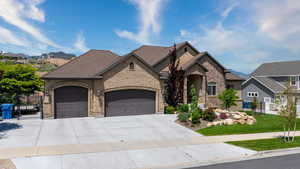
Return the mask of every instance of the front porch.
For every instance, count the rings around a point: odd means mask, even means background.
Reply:
[[[206,103],[206,89],[207,83],[205,74],[198,74],[192,73],[194,74],[187,74],[184,79],[184,83],[183,98],[183,103],[185,104],[187,104],[191,103],[192,99],[191,90],[193,86],[196,90],[198,100],[198,104],[204,106]]]

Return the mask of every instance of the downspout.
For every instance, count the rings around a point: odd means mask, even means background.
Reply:
[[[44,119],[44,106],[43,108],[44,104],[43,106],[44,102],[45,94],[46,90],[45,85],[45,80],[44,82],[44,90],[43,95],[41,99],[41,107],[40,105],[41,109],[41,119]]]

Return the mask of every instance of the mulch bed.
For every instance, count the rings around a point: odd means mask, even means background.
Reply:
[[[192,130],[196,131],[200,129],[205,128],[207,127],[208,121],[202,120],[201,118],[200,122],[202,122],[197,124],[193,124],[190,122],[181,122],[178,120],[176,120],[176,124],[177,123]]]

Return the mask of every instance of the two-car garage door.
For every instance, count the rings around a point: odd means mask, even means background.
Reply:
[[[130,115],[155,114],[155,92],[146,90],[121,90],[115,91],[105,93],[105,116],[124,116]],[[55,118],[87,117],[88,115],[88,89],[82,87],[70,86],[65,87],[61,87],[54,90],[55,115]]]
[[[105,94],[105,116],[122,116],[133,115],[150,114],[154,114],[155,112],[155,92],[151,91],[143,90],[121,90],[119,91],[115,91],[109,92]]]

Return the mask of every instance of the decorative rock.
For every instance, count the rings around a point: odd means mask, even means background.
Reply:
[[[235,122],[231,119],[226,119],[225,121],[224,119],[225,125],[233,125],[234,123]]]
[[[240,124],[245,125],[243,124],[252,125],[256,123],[256,119],[252,116],[250,116],[243,112],[229,112],[225,110],[217,109],[216,108],[216,112],[215,112],[218,116],[223,113],[226,113],[227,119],[219,119],[218,121],[210,122],[207,125],[207,127],[222,125],[227,125]]]
[[[208,124],[207,122],[207,127],[209,127],[213,126],[213,123],[209,122]]]
[[[242,118],[242,116],[237,114],[235,114],[232,116],[234,117],[232,118],[237,120]]]

